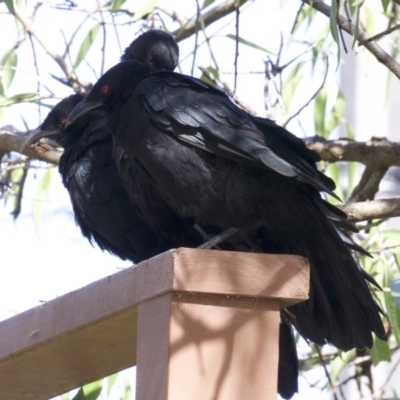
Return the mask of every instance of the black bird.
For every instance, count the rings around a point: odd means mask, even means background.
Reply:
[[[28,140],[31,144],[43,137],[50,137],[59,146],[64,148],[64,152],[60,159],[59,169],[63,183],[70,195],[76,221],[80,228],[82,233],[91,243],[96,242],[100,248],[118,256],[123,259],[129,259],[136,263],[165,251],[175,246],[172,236],[161,236],[157,233],[145,222],[136,208],[132,206],[128,195],[121,184],[116,165],[112,156],[112,138],[106,127],[103,112],[95,110],[88,114],[66,129],[64,125],[69,113],[84,97],[78,93],[65,99],[56,105],[41,125]],[[201,240],[200,235],[195,242],[188,240],[190,245],[197,245]],[[177,222],[177,233],[183,230],[178,217]]]
[[[140,168],[164,200],[183,218],[190,218],[203,226],[234,227],[251,234],[262,251],[307,256],[311,266],[310,300],[288,308],[301,335],[319,345],[331,343],[343,350],[371,347],[373,342],[372,331],[381,339],[386,338],[378,307],[371,295],[366,280],[372,281],[355,262],[337,226],[348,224],[343,213],[321,199],[320,190],[333,194],[334,182],[317,170],[315,163],[319,158],[316,153],[306,148],[304,142],[270,120],[253,117],[238,107],[221,91],[195,78],[171,72],[152,73],[147,64],[134,60],[120,63],[104,74],[94,86],[90,94],[69,115],[67,125],[98,107],[104,107],[107,118],[107,124],[116,144],[126,151],[131,169]],[[120,168],[120,175],[128,192],[138,193],[137,182],[126,173],[126,168]],[[143,196],[134,200],[144,216],[151,212]]]
[[[59,170],[64,184],[70,195],[76,221],[82,233],[91,243],[96,242],[100,248],[118,256],[123,259],[129,259],[137,263],[175,247],[196,247],[202,243],[203,238],[191,225],[181,219],[160,198],[157,205],[153,198],[153,204],[161,210],[159,218],[163,218],[163,230],[155,232],[139,214],[137,208],[130,202],[129,197],[123,188],[112,155],[112,138],[105,126],[105,118],[102,110],[94,110],[65,129],[65,121],[71,110],[85,97],[81,94],[76,94],[66,98],[56,105],[38,129],[32,132],[25,145],[29,145],[44,137],[49,138],[51,143],[64,148],[64,152],[60,159]],[[294,337],[290,326],[283,315],[280,333],[280,347],[278,380],[281,397],[290,398],[297,390],[298,364]],[[237,248],[241,240],[236,240],[235,246],[222,247],[231,250]],[[253,250],[242,245],[240,250]]]
[[[65,129],[65,122],[71,110],[84,99],[84,95],[75,93],[56,105],[38,129],[32,132],[27,139],[25,146],[35,142],[44,137],[49,137],[59,146],[64,148],[64,152],[60,159],[59,170],[64,185],[69,192],[76,220],[83,234],[91,243],[96,242],[100,248],[118,256],[123,259],[129,259],[136,263],[172,248],[182,246],[195,247],[203,243],[203,237],[186,221],[178,216],[156,193],[148,200],[157,212],[156,214],[164,229],[157,232],[143,219],[121,184],[116,165],[112,155],[112,138],[105,124],[105,115],[101,109],[90,112]],[[127,48],[122,58],[142,60],[147,63],[152,70],[173,70],[178,62],[179,48],[171,36],[164,32],[152,30],[142,35]],[[126,157],[121,149],[118,153],[121,164]],[[138,176],[138,181],[148,182]],[[134,173],[140,175],[140,170]],[[148,189],[147,193],[153,194]]]

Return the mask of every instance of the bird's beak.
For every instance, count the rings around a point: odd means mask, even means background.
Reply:
[[[43,130],[39,127],[29,132],[27,136],[23,142],[21,146],[21,151],[23,151],[32,144],[37,142],[41,139],[50,136],[55,135],[59,132],[58,131],[57,129],[51,130]]]
[[[79,103],[70,113],[65,124],[65,128],[66,128],[82,116],[86,114],[93,109],[98,108],[102,106],[102,102],[100,101],[92,101],[85,99]]]

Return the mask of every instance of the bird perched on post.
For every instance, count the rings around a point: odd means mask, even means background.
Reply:
[[[136,60],[122,62],[110,69],[97,82],[88,96],[69,114],[67,125],[102,106],[106,114],[107,124],[115,142],[127,155],[127,163],[133,169],[140,168],[161,197],[180,217],[192,219],[203,226],[213,226],[222,229],[235,227],[252,237],[261,251],[301,255],[309,258],[311,269],[310,300],[293,306],[288,309],[296,326],[304,337],[320,345],[331,343],[343,350],[371,347],[373,342],[372,332],[382,339],[386,338],[378,307],[370,293],[367,281],[373,281],[354,260],[338,226],[349,226],[344,214],[321,198],[320,191],[332,194],[335,186],[333,181],[318,171],[315,163],[320,159],[316,153],[306,148],[304,142],[270,120],[254,117],[238,107],[221,91],[195,78],[167,71],[153,73],[147,64]],[[120,176],[128,193],[138,193],[137,182],[128,175],[125,168],[120,168]],[[144,216],[152,212],[143,196],[134,200]]]

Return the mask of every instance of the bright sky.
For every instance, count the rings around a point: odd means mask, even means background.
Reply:
[[[40,233],[35,230],[32,215],[32,203],[41,172],[31,171],[24,193],[22,215],[15,222],[10,214],[10,205],[1,208],[0,215],[1,270],[0,291],[0,319],[4,319],[101,278],[130,265],[91,246],[81,235],[74,222],[68,196],[56,172],[48,198],[42,205],[42,217]],[[292,25],[298,2],[270,0],[266,2],[259,0],[241,14],[241,34],[247,39],[274,52],[278,50],[280,29],[286,30]],[[58,14],[44,6],[38,13],[36,25],[39,32],[56,51],[62,52],[64,48],[56,48],[63,42],[60,33],[61,28],[69,37],[71,28],[82,15],[72,17],[67,13]],[[239,78],[238,96],[263,115],[263,75],[246,75]],[[21,112],[31,129],[39,124],[37,109],[31,106],[18,106],[6,109],[0,126],[11,124],[24,131],[20,116]],[[222,70],[233,70],[234,42],[221,35],[234,32],[226,29],[220,33],[221,37],[213,42],[213,47]],[[265,54],[240,46],[239,68],[243,71],[262,71]],[[0,13],[0,58],[14,43],[12,33],[15,29],[12,19]],[[12,94],[36,91],[36,81],[21,71],[11,88]],[[45,82],[52,82],[49,71],[61,76],[57,66],[51,65],[38,46],[37,50],[41,79]],[[28,40],[20,49],[18,68],[33,71],[30,46]],[[107,38],[113,42],[107,49],[106,68],[116,64],[120,54],[112,33]],[[177,8],[183,15],[192,16],[195,1],[168,1],[170,9]],[[326,398],[319,390],[310,390],[304,380],[300,379],[300,395],[294,399]],[[125,27],[121,36],[122,48],[126,47],[134,37],[137,29]],[[208,66],[210,62],[207,49],[203,47],[198,56],[196,64]],[[100,35],[89,56],[93,59],[99,58],[101,44]],[[182,58],[194,47],[190,40],[180,44]],[[72,92],[61,85],[56,85],[57,94],[67,95]],[[312,383],[322,377],[319,370],[308,377]],[[87,67],[82,69],[80,76],[88,76],[87,80],[94,80]],[[184,72],[190,73],[191,61],[190,57],[183,65]],[[128,8],[133,6],[134,1],[126,1]],[[285,57],[289,59],[298,53],[293,52]],[[115,400],[119,397],[116,393],[108,399]],[[312,121],[310,109],[305,114]],[[306,127],[309,123],[305,117],[303,123]],[[96,2],[84,1],[85,6]],[[0,10],[5,10],[4,4],[0,4]],[[309,90],[304,93],[309,96]]]

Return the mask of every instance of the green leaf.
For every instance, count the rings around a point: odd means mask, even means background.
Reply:
[[[26,100],[32,99],[36,97],[37,97],[37,93],[22,93],[13,96],[6,99],[0,103],[0,107],[6,107],[10,105],[18,103],[23,102]]]
[[[14,1],[12,0],[4,0],[5,3],[7,7],[9,12],[14,15],[15,15]]]
[[[40,234],[41,226],[41,212],[42,200],[46,199],[48,195],[51,183],[55,168],[54,167],[47,169],[47,170],[40,179],[35,192],[35,198],[33,202],[33,219],[35,228],[37,233]]]
[[[305,62],[299,62],[291,71],[288,76],[285,80],[282,86],[282,97],[285,110],[286,114],[288,114],[290,104],[299,83],[302,79],[304,75],[300,73],[301,70]]]
[[[387,342],[381,340],[377,337],[375,337],[373,346],[371,349],[371,359],[374,366],[375,366],[381,361],[386,361],[390,362],[391,360],[391,354],[389,346]]]
[[[354,48],[354,46],[356,42],[358,39],[360,31],[360,11],[363,0],[362,2],[359,6],[358,4],[355,8],[356,14],[355,30],[354,31],[352,47]]]
[[[15,48],[12,48],[4,54],[1,60],[0,65],[7,68],[0,68],[0,82],[2,85],[3,91],[3,95],[6,95],[7,91],[13,80],[15,74],[15,70],[8,67],[16,68],[17,64],[17,53]]]
[[[75,61],[73,65],[73,70],[75,70],[79,65],[85,57],[93,43],[100,29],[101,25],[100,23],[96,23],[89,31],[82,43],[78,52],[78,54]]]
[[[114,0],[112,3],[110,10],[110,12],[114,12],[118,11],[125,2],[127,0]]]
[[[88,384],[82,387],[74,397],[72,400],[96,400],[100,396],[102,389],[102,380],[98,380],[98,381]]]
[[[139,4],[137,6],[134,16],[134,21],[141,19],[143,17],[153,11],[156,6],[158,5],[159,1],[160,0],[139,0]]]
[[[340,172],[339,167],[337,163],[333,163],[329,164],[325,171],[325,174],[335,181],[336,185],[336,189],[335,192],[338,197],[342,199],[344,198],[343,191],[340,184]],[[327,195],[328,197],[328,201],[334,204],[341,204],[341,201],[338,200],[329,195]]]
[[[345,127],[346,137],[350,139],[354,139],[355,138],[354,131],[352,126],[346,122],[345,123]]]
[[[329,115],[328,116],[325,121],[325,125],[323,135],[326,139],[339,124],[342,119],[346,103],[344,97],[343,93],[339,90],[337,97]]]
[[[272,52],[263,47],[259,46],[254,43],[240,37],[236,38],[236,36],[232,34],[229,34],[225,36],[236,41],[236,39],[241,43],[250,47],[254,48],[254,49],[262,51],[272,55],[274,55],[276,54]]]
[[[340,373],[343,369],[348,363],[356,354],[356,351],[357,350],[353,349],[347,352],[342,352],[339,356],[334,358],[330,363],[330,377],[332,382],[335,382],[338,377]]]
[[[358,163],[356,162],[347,162],[347,166],[348,184],[347,191],[348,195],[350,195],[354,189],[355,186],[357,181],[356,182],[358,167]]]
[[[109,397],[111,390],[115,383],[117,378],[117,374],[114,374],[107,377],[107,394]]]
[[[204,0],[204,2],[201,8],[202,9],[204,9],[213,3],[214,3],[215,0]]]
[[[314,120],[315,132],[317,135],[325,137],[325,118],[327,98],[327,92],[323,87],[317,95],[314,102]]]
[[[337,44],[337,62],[339,66],[340,56],[340,44],[339,33],[337,23],[338,8],[338,4],[337,0],[332,0],[331,4],[330,23],[330,28],[332,36],[334,40]]]
[[[381,0],[384,11],[386,14],[388,6],[390,2],[390,0]]]
[[[349,0],[350,11],[351,15],[353,15],[356,9],[356,7],[361,6],[364,2],[366,0]]]

